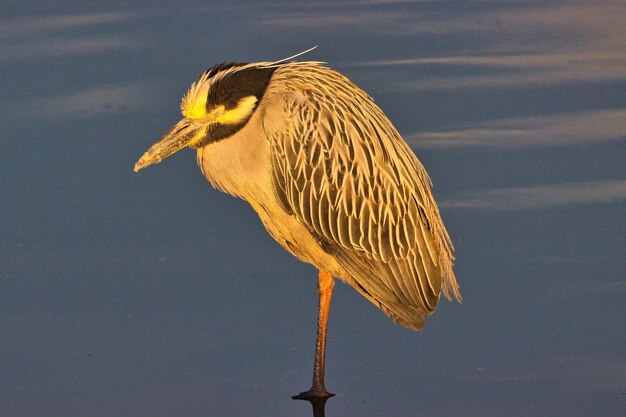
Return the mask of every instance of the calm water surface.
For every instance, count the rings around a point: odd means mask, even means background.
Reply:
[[[465,300],[461,306],[443,300],[421,334],[399,327],[347,285],[336,286],[329,331],[327,388],[338,395],[327,402],[326,416],[625,416],[626,388],[626,6],[621,2],[436,1],[341,1],[337,2],[191,3],[167,2],[3,2],[0,26],[0,414],[7,416],[310,416],[310,405],[289,398],[310,386],[317,304],[315,268],[298,262],[271,240],[247,204],[212,190],[197,168],[193,151],[183,152],[137,175],[131,169],[141,153],[179,118],[179,101],[189,84],[205,69],[217,62],[275,60],[320,44],[306,59],[327,61],[373,95],[427,167],[457,252],[456,271]]]

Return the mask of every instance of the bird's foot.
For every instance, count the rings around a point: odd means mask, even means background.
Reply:
[[[312,388],[308,391],[302,392],[296,395],[292,396],[292,399],[312,401],[322,399],[326,399],[335,395],[335,394],[329,392],[323,387],[321,388]]]

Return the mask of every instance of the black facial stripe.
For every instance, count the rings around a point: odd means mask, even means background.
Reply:
[[[229,137],[233,135],[243,127],[247,123],[247,119],[238,124],[223,124],[219,123],[211,124],[207,129],[206,136],[201,140],[193,144],[191,147],[196,148],[200,148],[205,146],[209,144]]]

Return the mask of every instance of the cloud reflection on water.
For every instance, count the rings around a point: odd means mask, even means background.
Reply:
[[[626,80],[626,26],[622,25],[626,18],[626,7],[612,4],[582,5],[555,4],[549,5],[532,4],[504,10],[487,10],[464,15],[462,19],[454,17],[443,18],[437,14],[426,13],[422,16],[399,17],[383,14],[382,19],[394,20],[394,29],[407,35],[414,32],[433,33],[470,37],[475,44],[468,50],[464,42],[439,54],[425,53],[417,56],[381,59],[349,63],[345,66],[373,71],[382,67],[396,69],[377,72],[377,76],[383,77],[386,91],[400,92],[443,89],[474,88],[517,88],[536,85]],[[286,21],[292,24],[313,24],[317,17],[301,17]],[[359,24],[368,24],[367,18],[355,16]],[[418,71],[405,67],[421,67]]]
[[[83,119],[96,118],[144,110],[149,104],[155,92],[155,88],[147,83],[141,82],[121,82],[96,86],[75,92],[46,97],[20,100],[9,104],[2,110],[3,118],[10,120],[43,120],[50,121],[62,119]]]
[[[2,43],[0,60],[10,62],[21,60],[33,60],[77,54],[91,54],[109,51],[114,51],[132,49],[144,46],[143,42],[128,35],[120,34],[117,29],[112,29],[111,26],[133,19],[143,17],[145,13],[133,12],[105,12],[101,13],[56,15],[21,18],[0,22],[0,42]],[[95,33],[99,30],[103,30],[101,34]]]
[[[519,210],[542,209],[551,207],[572,205],[613,203],[626,199],[626,180],[611,180],[612,181],[576,182],[526,187],[510,187],[479,191],[461,196],[457,198],[442,201],[440,206],[448,209],[453,208],[490,210]]]
[[[606,81],[626,79],[626,51],[608,51],[598,53],[570,52],[559,54],[525,54],[515,55],[509,54],[485,56],[452,56],[360,62],[352,65],[358,67],[429,65],[467,67],[466,72],[473,75],[432,77],[423,77],[413,80],[389,80],[390,88],[397,91],[425,90],[458,88],[511,87],[521,87],[529,85],[570,83],[580,81]]]
[[[556,114],[543,116],[510,118],[499,120],[490,120],[444,131],[424,132],[417,132],[404,136],[408,143],[414,148],[447,148],[470,147],[485,147],[509,149],[525,149],[534,147],[587,145],[612,141],[626,141],[626,108],[581,112]]]

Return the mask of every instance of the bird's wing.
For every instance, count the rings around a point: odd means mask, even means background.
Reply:
[[[420,163],[379,108],[368,99],[364,106],[356,108],[346,98],[321,96],[309,90],[296,94],[284,94],[267,113],[264,128],[272,147],[273,180],[276,194],[283,208],[303,222],[325,251],[333,256],[351,276],[344,278],[366,297],[400,324],[416,329],[423,327],[426,315],[434,311],[442,286],[447,296],[449,290],[458,296],[458,291],[451,267],[452,248],[430,190],[430,179]]]

